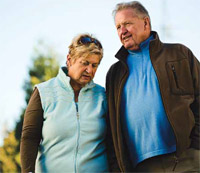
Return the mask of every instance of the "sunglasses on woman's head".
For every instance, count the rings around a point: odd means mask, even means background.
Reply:
[[[79,41],[79,43],[84,44],[88,44],[92,43],[96,44],[99,48],[103,48],[102,47],[101,43],[97,40],[89,37],[82,37]]]

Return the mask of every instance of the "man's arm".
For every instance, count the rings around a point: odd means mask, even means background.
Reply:
[[[191,109],[194,115],[195,121],[195,125],[192,131],[191,136],[191,147],[199,150],[200,148],[200,96],[199,98],[200,90],[200,64],[198,60],[196,58],[192,53],[193,52],[189,51],[188,56],[190,57],[189,59],[191,67],[191,71],[193,80],[194,92],[194,101],[191,105]]]
[[[108,74],[107,72],[106,83],[106,91],[108,103],[108,113],[106,117],[107,127],[106,144],[107,149],[108,161],[110,169],[110,172],[120,172],[120,169],[118,165],[116,156],[114,147],[112,133],[110,125],[109,108],[109,94],[111,94],[109,90],[110,86],[109,85],[111,79],[110,78],[110,71],[112,70],[109,70]]]

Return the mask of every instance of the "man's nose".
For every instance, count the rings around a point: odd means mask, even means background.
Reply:
[[[123,34],[127,33],[127,28],[125,26],[121,26],[121,34]]]

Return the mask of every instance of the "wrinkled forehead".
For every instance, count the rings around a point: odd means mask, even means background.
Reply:
[[[116,18],[123,16],[137,18],[143,16],[141,14],[136,11],[138,10],[128,7],[130,8],[125,8],[120,10],[116,12],[114,19],[116,20]]]
[[[122,10],[117,13],[116,12],[115,21],[115,25],[122,24],[129,21],[137,20],[139,18],[137,14],[131,9],[132,10],[128,9],[123,9],[125,10]]]
[[[90,53],[89,54],[83,57],[82,59],[88,61],[97,62],[95,63],[100,62],[101,58],[101,55],[100,54]]]
[[[100,63],[101,59],[101,55],[99,54],[97,54],[89,52],[90,53],[85,53],[78,56],[73,60],[84,61],[88,61],[94,63]]]

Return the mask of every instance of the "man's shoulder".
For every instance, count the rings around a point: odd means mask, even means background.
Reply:
[[[179,43],[164,43],[163,46],[164,44],[164,48],[168,49],[172,49],[182,51],[187,51],[190,49],[188,47],[183,44]]]
[[[119,71],[119,67],[123,66],[122,65],[122,62],[120,61],[118,61],[114,63],[110,66],[109,71],[112,71],[118,69]]]
[[[179,43],[164,43],[163,46],[163,48],[160,55],[162,55],[159,57],[166,57],[162,60],[169,61],[174,61],[184,59],[190,59],[194,57],[192,52],[188,47],[183,44]]]
[[[120,79],[122,78],[122,77],[128,70],[126,66],[123,62],[119,61],[115,62],[114,64],[112,64],[107,73],[106,78],[106,83],[111,82],[111,81],[115,83],[116,82]]]

